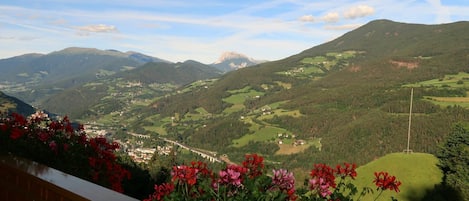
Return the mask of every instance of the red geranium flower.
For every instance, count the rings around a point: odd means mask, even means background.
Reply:
[[[173,192],[175,187],[174,186],[172,183],[162,183],[164,184],[154,186],[155,191],[149,198],[144,200],[145,201],[151,201],[155,200],[159,201],[164,199],[164,197],[172,193]]]
[[[343,178],[350,176],[354,180],[357,175],[356,168],[356,164],[354,164],[344,163],[344,167],[340,166],[342,165],[338,165],[337,164],[335,172]]]
[[[198,169],[196,168],[191,167],[184,165],[180,165],[182,166],[173,166],[173,169],[171,173],[173,182],[177,181],[182,183],[186,183],[192,186],[193,185],[195,185],[197,181],[197,177]]]
[[[10,136],[11,139],[15,140],[21,137],[22,135],[23,137],[24,132],[23,130],[16,127],[15,127],[13,128],[12,128]]]
[[[387,172],[374,172],[375,178],[373,182],[374,182],[378,188],[378,189],[387,190],[385,189],[393,190],[397,192],[399,192],[399,187],[401,184],[401,182],[396,180],[396,177],[394,176],[389,175]]]
[[[17,113],[12,113],[13,119],[14,117],[14,122],[18,123],[19,125],[24,126],[27,124],[27,121],[25,117]]]
[[[249,170],[249,176],[250,178],[254,178],[258,176],[262,175],[264,167],[263,161],[263,157],[256,154],[249,154],[245,156],[245,160],[243,161],[242,165]]]

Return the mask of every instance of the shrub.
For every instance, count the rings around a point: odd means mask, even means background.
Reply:
[[[105,137],[99,137],[89,138],[84,131],[83,126],[73,127],[67,116],[60,120],[51,120],[45,115],[41,113],[27,118],[15,113],[10,114],[12,115],[0,114],[0,153],[7,154],[11,154],[29,159],[46,165],[81,178],[91,181],[119,192],[123,192],[122,183],[123,179],[130,179],[130,173],[118,163],[114,151],[120,147],[116,142],[109,142]]]

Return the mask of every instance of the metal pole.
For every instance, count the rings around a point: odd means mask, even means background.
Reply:
[[[406,152],[408,153],[412,152],[410,150],[410,136],[411,122],[412,112],[413,96],[413,87],[411,90],[411,98],[410,102],[409,117],[408,132],[407,143],[407,147]]]

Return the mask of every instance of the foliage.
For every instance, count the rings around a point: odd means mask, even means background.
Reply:
[[[461,196],[465,200],[469,200],[469,130],[465,128],[462,124],[457,124],[447,138],[443,145],[437,153],[437,157],[441,160],[439,165],[444,174],[443,184],[448,186],[456,190]]]
[[[42,113],[37,114],[27,118],[13,112],[11,115],[2,115],[0,118],[0,153],[7,154],[11,154],[30,159],[84,179],[89,180],[101,185],[111,188],[116,191],[123,192],[122,181],[126,179],[130,179],[130,172],[125,169],[117,162],[117,158],[114,152],[120,146],[114,142],[109,142],[106,138],[100,137],[96,137],[92,138],[88,137],[80,125],[76,130],[66,116],[61,120],[50,120]]]
[[[325,164],[315,164],[311,171],[307,189],[295,190],[295,179],[292,172],[284,169],[273,169],[271,174],[267,174],[264,163],[264,158],[256,154],[247,154],[241,165],[229,164],[218,172],[218,174],[207,168],[206,164],[202,162],[192,162],[190,166],[186,165],[173,166],[171,174],[172,176],[171,182],[155,185],[155,192],[148,197],[145,201],[164,200],[276,200],[343,200],[359,200],[368,194],[373,193],[372,189],[368,187],[363,189],[357,198],[358,190],[352,182],[357,175],[355,164],[344,163],[333,168]],[[375,177],[374,182],[379,192],[375,200],[379,198],[382,192],[386,190],[392,190],[398,192],[401,182],[397,181],[395,176],[390,175],[386,172],[375,172]]]

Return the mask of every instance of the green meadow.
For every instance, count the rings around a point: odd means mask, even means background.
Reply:
[[[392,153],[377,159],[357,168],[357,178],[353,183],[357,186],[360,192],[363,187],[371,187],[375,193],[364,197],[363,201],[373,200],[379,194],[376,190],[376,187],[373,182],[374,176],[374,172],[385,171],[392,175],[396,176],[397,180],[402,182],[399,193],[387,190],[383,192],[379,200],[390,200],[391,195],[401,201],[406,201],[417,200],[425,195],[426,191],[434,188],[434,185],[440,183],[443,175],[441,171],[437,166],[438,160],[434,155],[425,153],[413,153],[409,154],[399,153]]]
[[[447,97],[425,96],[424,100],[428,101],[436,105],[443,107],[445,107],[457,105],[465,108],[469,108],[469,73],[463,72],[459,72],[458,74],[454,74],[446,75],[444,77],[437,79],[433,79],[411,84],[404,85],[404,87],[425,87],[448,88],[462,88],[468,90],[465,97]]]
[[[277,127],[266,125],[268,126],[260,125],[255,123],[254,122],[250,128],[250,130],[255,132],[252,134],[247,134],[242,137],[238,139],[233,140],[233,143],[235,147],[241,147],[246,145],[251,141],[268,141],[277,138],[277,134],[280,133],[284,133],[291,134],[291,132],[290,132],[285,129]]]
[[[348,59],[352,58],[358,53],[355,51],[345,51],[343,52],[330,52],[326,54],[321,56],[307,57],[303,58],[294,68],[289,70],[290,71],[277,72],[277,74],[292,76],[299,78],[311,78],[316,79],[320,77],[324,74],[332,70],[344,67]]]
[[[408,84],[403,86],[410,87],[439,87],[464,88],[469,88],[469,73],[464,72],[460,72],[457,74],[445,75],[443,78],[435,79],[428,80],[412,84]]]
[[[232,90],[227,92],[233,94],[228,97],[223,99],[225,102],[233,104],[231,107],[227,108],[223,111],[223,113],[228,114],[239,111],[243,110],[245,108],[244,104],[245,100],[257,98],[256,97],[264,95],[264,93],[251,89],[251,87],[244,87],[244,88],[237,90]]]

